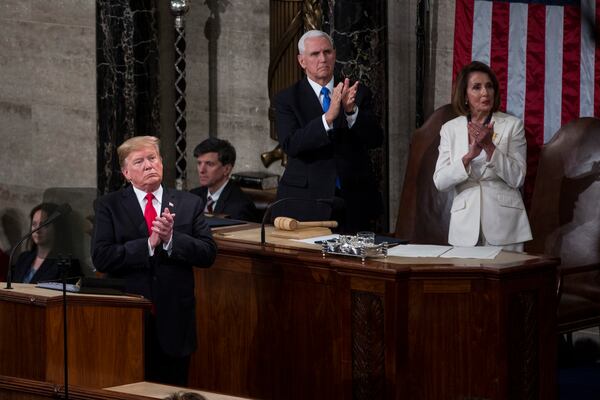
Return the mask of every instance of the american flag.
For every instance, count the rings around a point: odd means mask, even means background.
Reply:
[[[579,117],[600,115],[600,57],[596,44],[596,22],[600,17],[600,0],[561,0],[545,1],[537,0],[505,1],[473,0],[456,0],[453,71],[455,76],[461,68],[473,60],[478,60],[490,65],[497,75],[500,83],[502,103],[501,109],[524,120],[528,146],[528,176],[525,188],[526,199],[530,198],[541,146],[549,141],[559,128],[573,119]]]

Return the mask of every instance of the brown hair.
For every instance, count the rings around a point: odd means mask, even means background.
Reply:
[[[457,76],[452,95],[452,105],[455,111],[460,115],[466,115],[470,113],[466,100],[467,87],[470,74],[474,72],[481,72],[488,75],[492,82],[494,90],[494,102],[491,111],[494,112],[498,111],[501,101],[499,83],[496,75],[489,66],[479,61],[474,61],[463,67]]]
[[[136,151],[146,147],[154,146],[160,157],[160,141],[157,137],[151,136],[136,136],[127,140],[120,145],[117,149],[119,160],[119,164],[122,169],[125,163],[125,159],[134,151]]]
[[[45,214],[43,219],[46,220],[58,209],[58,205],[54,203],[46,202],[36,205],[30,212],[30,229],[33,222],[33,217],[37,211],[41,211]],[[61,223],[58,228],[54,228],[56,232],[60,232],[61,234],[65,234],[66,225],[60,222],[63,222],[63,218],[59,218],[58,220],[54,222],[53,226],[59,225]],[[30,237],[29,242],[29,249],[34,251],[37,247],[34,241]]]

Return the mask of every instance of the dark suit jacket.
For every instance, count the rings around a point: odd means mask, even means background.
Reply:
[[[58,264],[58,258],[52,255],[46,258],[34,275],[29,283],[35,283],[47,281],[56,281],[61,279],[61,274],[62,272]],[[34,249],[21,254],[17,260],[13,269],[12,282],[23,282],[23,280],[28,273],[35,258],[37,253]],[[66,275],[67,279],[81,275],[81,271],[79,261],[74,258],[71,262],[71,266]]]
[[[174,357],[183,357],[192,353],[196,347],[195,306],[193,267],[209,267],[215,259],[217,248],[203,216],[203,205],[201,199],[189,193],[164,188],[162,208],[168,207],[175,217],[171,256],[161,246],[156,247],[154,256],[149,257],[148,246],[148,235],[143,213],[131,186],[115,192],[110,193],[98,199],[95,204],[95,223],[91,249],[93,262],[98,271],[108,273],[109,277],[126,279],[126,291],[142,295],[152,301],[155,307],[157,336],[163,351]]]
[[[367,229],[369,219],[377,217],[382,211],[381,196],[372,171],[368,150],[380,147],[383,141],[383,132],[372,110],[370,90],[363,86],[359,86],[356,101],[359,110],[357,118],[352,128],[348,128],[343,109],[334,123],[334,129],[328,133],[325,129],[322,120],[323,111],[320,103],[306,77],[275,96],[276,122],[279,143],[289,158],[278,188],[277,198],[296,197],[313,199],[334,198],[337,176],[341,184],[341,196],[345,204],[346,229]],[[272,215],[285,215],[304,220],[329,218],[320,206],[298,202],[283,205]]]
[[[257,210],[251,198],[242,191],[238,184],[230,180],[224,188],[216,204],[213,208],[214,214],[224,214],[233,219],[255,222],[257,218]],[[199,196],[203,199],[204,204],[206,204],[208,188],[206,187],[198,187],[190,190],[190,192]]]

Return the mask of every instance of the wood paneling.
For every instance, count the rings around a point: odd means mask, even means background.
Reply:
[[[433,264],[395,264],[369,260],[364,264],[352,258],[324,257],[317,251],[248,244],[233,240],[219,240],[219,254],[213,268],[196,270],[199,347],[191,363],[190,386],[208,390],[264,399],[504,399],[508,398],[555,399],[555,315],[556,311],[555,270],[557,260],[540,258],[517,264],[485,264],[467,267],[445,259],[442,269]]]
[[[76,385],[98,388],[119,385],[143,380],[144,363],[143,352],[143,309],[149,307],[149,301],[139,299],[110,296],[85,296],[69,295],[67,316],[68,328],[69,382]],[[0,290],[0,375],[4,375],[57,383],[64,382],[63,361],[63,319],[62,296],[59,292],[38,290],[37,294],[28,293],[33,286],[16,284],[14,291]]]
[[[58,384],[0,375],[0,399],[5,400],[37,400],[65,398],[64,386]],[[149,397],[116,392],[105,390],[93,389],[74,386],[69,385],[69,399],[74,400],[151,400],[155,397]]]

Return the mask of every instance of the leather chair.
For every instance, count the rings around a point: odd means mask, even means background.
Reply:
[[[93,218],[94,214],[93,203],[98,196],[98,192],[96,188],[86,187],[52,187],[45,190],[43,196],[43,201],[58,204],[68,203],[72,209],[66,217],[66,223],[69,228],[69,232],[61,237],[62,246],[73,258],[78,260],[82,269],[82,273],[86,276],[94,276],[95,272],[91,259],[90,250],[90,245],[93,226]]]
[[[551,141],[542,148],[529,216],[534,240],[526,244],[526,252],[543,253],[560,257],[559,278],[558,332],[563,333],[600,325],[600,120],[595,118],[580,118],[562,127],[555,135]]]
[[[415,131],[411,141],[408,163],[405,176],[396,226],[394,235],[398,238],[405,239],[414,244],[447,244],[451,204],[453,199],[453,192],[439,192],[433,182],[433,175],[438,155],[438,150],[440,139],[440,129],[443,124],[457,116],[451,105],[447,104],[437,109],[420,128]]]

